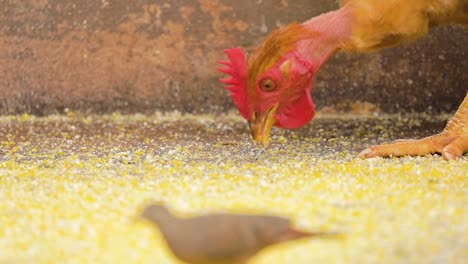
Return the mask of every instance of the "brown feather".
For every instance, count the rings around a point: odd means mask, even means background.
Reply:
[[[374,50],[399,44],[412,41],[427,34],[428,30],[431,26],[435,26],[447,23],[459,23],[468,25],[468,0],[415,0],[407,1],[403,3],[402,0],[343,0],[342,5],[352,5],[354,16],[352,38],[351,42],[343,48],[347,50],[358,51]]]

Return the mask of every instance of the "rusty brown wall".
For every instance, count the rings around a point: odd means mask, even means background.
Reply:
[[[224,56],[221,50],[233,46],[241,46],[249,50],[269,32],[279,25],[294,21],[301,21],[337,7],[334,0],[273,0],[267,1],[237,0],[175,0],[169,1],[75,0],[0,0],[0,114],[26,112],[41,114],[60,112],[66,108],[88,112],[105,112],[114,111],[151,113],[156,110],[177,110],[189,112],[223,111],[233,107],[228,94],[217,80],[221,75],[216,70],[216,61]],[[361,55],[338,54],[318,74],[313,94],[319,108],[326,106],[344,106],[356,100],[371,102],[383,110],[391,112],[405,110],[430,111],[453,111],[468,89],[468,34],[460,27],[444,27],[432,31],[429,37],[409,46],[387,50],[381,53]]]

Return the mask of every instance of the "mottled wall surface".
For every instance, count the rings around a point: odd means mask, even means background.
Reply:
[[[239,45],[249,51],[267,34],[279,26],[294,21],[301,21],[337,7],[335,0],[280,0],[262,1],[240,0],[236,1],[220,0],[125,1],[119,0],[0,0],[0,114],[26,112],[41,114],[60,112],[66,109],[89,112],[107,112],[112,111],[152,113],[156,110],[178,110],[186,112],[223,111],[233,107],[227,92],[217,80],[222,75],[216,71],[216,61],[224,56],[222,49]],[[430,36],[411,45],[387,50],[381,53],[361,55],[338,54],[318,73],[313,93],[318,108],[329,106],[348,107],[350,102],[360,101],[374,104],[383,111],[393,112],[405,110],[428,111],[454,111],[468,89],[468,33],[460,27],[444,27],[431,31]]]

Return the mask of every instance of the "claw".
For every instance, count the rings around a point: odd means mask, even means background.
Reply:
[[[449,160],[455,160],[456,158],[453,154],[448,151],[444,151],[442,155],[444,158],[444,159]]]
[[[368,158],[370,157],[366,156],[374,151],[370,148],[368,148],[360,152],[357,156],[359,158]]]

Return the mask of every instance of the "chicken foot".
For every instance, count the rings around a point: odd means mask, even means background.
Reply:
[[[468,93],[464,100],[455,114],[447,123],[447,125],[441,133],[420,139],[416,140],[398,140],[393,143],[373,146],[364,150],[358,154],[358,157],[367,158],[377,157],[400,156],[422,156],[435,153],[441,153],[445,160],[453,160],[462,156],[463,154],[468,152]]]

